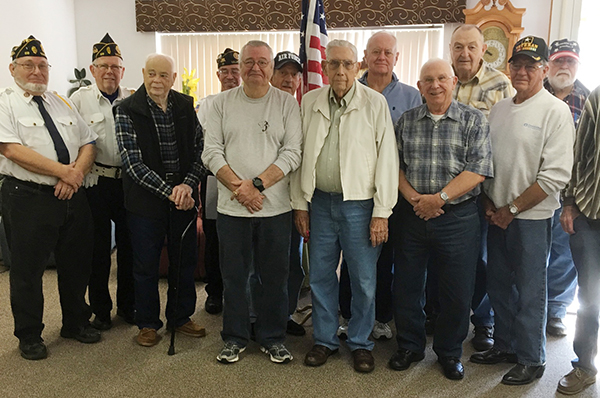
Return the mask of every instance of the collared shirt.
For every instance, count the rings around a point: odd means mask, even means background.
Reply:
[[[408,111],[402,116],[396,126],[396,134],[400,157],[400,167],[404,172],[408,181],[416,191],[422,194],[433,194],[439,192],[454,178],[464,171],[469,171],[487,177],[493,177],[491,145],[488,122],[484,115],[478,110],[453,100],[449,108],[440,120],[436,122],[430,113],[426,104]],[[480,185],[462,196],[453,200],[450,204],[457,204],[480,194]]]
[[[14,85],[0,93],[0,143],[16,143],[29,148],[51,160],[58,161],[57,155],[53,141],[46,127],[36,102],[32,101],[33,97],[18,86]],[[68,150],[71,161],[75,161],[82,146],[93,143],[97,136],[87,125],[69,100],[48,91],[42,95],[44,106],[57,128]],[[28,170],[0,155],[0,174],[8,175],[25,181],[54,186],[59,182],[56,177],[39,174]]]
[[[395,73],[392,73],[392,80],[384,89],[381,94],[385,97],[388,104],[393,124],[395,124],[404,112],[420,105],[423,103],[422,98],[418,90],[410,86],[400,82]],[[367,76],[368,78],[368,72],[367,70],[358,81],[368,87]]]
[[[142,153],[137,142],[137,136],[131,118],[116,106],[115,119],[115,124],[119,142],[126,149],[127,156],[122,156],[124,167],[129,175],[133,178],[136,183],[144,187],[160,197],[168,198],[172,192],[172,187],[158,174],[143,163]],[[161,156],[166,172],[180,172],[176,138],[174,127],[172,109],[173,103],[170,94],[166,113],[147,95],[148,102],[158,135]],[[200,178],[205,171],[200,157],[203,149],[203,139],[202,128],[195,118],[195,144],[198,156],[193,163],[191,169],[182,182],[193,188],[198,186]]]
[[[467,82],[462,82],[458,81],[453,92],[453,98],[459,102],[470,106],[483,112],[487,118],[491,109],[500,100],[514,96],[515,92],[509,80],[505,74],[497,70],[486,65],[482,65],[472,79]]]
[[[342,193],[340,169],[339,138],[339,125],[341,116],[345,111],[349,103],[352,99],[356,90],[356,82],[353,85],[343,98],[338,102],[332,89],[330,89],[329,98],[329,105],[331,122],[328,134],[325,138],[323,146],[317,160],[316,169],[316,188],[322,191],[332,193]]]
[[[584,107],[585,102],[590,93],[590,92],[579,80],[575,80],[572,91],[567,96],[563,98],[563,102],[565,102],[569,107],[574,121],[576,127]],[[551,94],[556,96],[555,91],[548,81],[547,77],[544,82],[544,86]]]

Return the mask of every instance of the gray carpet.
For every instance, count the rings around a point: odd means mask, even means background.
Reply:
[[[219,364],[215,358],[222,345],[220,335],[221,317],[207,314],[203,309],[205,295],[202,282],[197,284],[198,304],[194,320],[206,327],[208,336],[199,340],[177,334],[176,355],[168,357],[169,334],[161,330],[162,339],[157,346],[149,348],[138,346],[134,340],[138,329],[115,317],[113,329],[104,333],[99,344],[87,345],[58,337],[61,323],[55,270],[48,270],[44,276],[45,308],[43,337],[49,349],[49,358],[41,361],[26,361],[20,357],[13,331],[13,322],[10,310],[8,273],[0,269],[0,348],[0,396],[5,397],[220,397],[519,397],[544,397],[563,396],[555,392],[557,381],[570,370],[570,361],[573,357],[572,346],[574,315],[568,315],[569,336],[561,339],[549,338],[546,372],[540,380],[523,387],[505,386],[498,382],[511,365],[506,364],[487,366],[470,363],[467,358],[473,351],[469,343],[465,343],[464,363],[466,371],[465,379],[457,382],[445,379],[429,344],[425,359],[402,373],[387,369],[387,361],[396,348],[395,341],[377,342],[374,351],[376,370],[370,374],[358,374],[352,369],[350,352],[345,345],[323,367],[311,368],[302,365],[303,356],[312,346],[310,333],[304,337],[289,337],[287,343],[295,358],[289,365],[274,365],[255,343],[250,344],[238,363],[227,365]],[[580,397],[599,397],[597,385],[591,385]],[[165,297],[166,283],[161,280],[161,297]],[[111,287],[114,292],[114,271]]]

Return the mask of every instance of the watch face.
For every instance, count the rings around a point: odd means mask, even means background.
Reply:
[[[487,48],[483,56],[483,59],[485,63],[494,68],[500,70],[505,70],[507,61],[508,49],[508,43],[509,41],[504,31],[501,28],[494,26],[483,29],[484,39],[485,44],[487,44]]]

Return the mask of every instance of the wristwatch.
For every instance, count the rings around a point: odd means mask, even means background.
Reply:
[[[252,179],[253,186],[258,189],[261,193],[264,191],[265,187],[264,187],[262,179],[258,177],[256,177]]]
[[[519,210],[517,206],[513,203],[510,203],[508,206],[510,213],[514,216],[518,215],[519,214]]]
[[[449,199],[448,195],[443,191],[440,191],[440,196],[442,200],[443,200],[445,204],[447,204]]]

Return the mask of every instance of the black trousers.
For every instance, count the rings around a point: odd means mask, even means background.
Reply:
[[[111,264],[111,221],[115,222],[115,233],[117,248],[117,290],[116,301],[117,307],[127,315],[133,317],[134,313],[134,298],[133,258],[130,238],[126,220],[126,211],[124,207],[124,198],[122,180],[99,176],[97,185],[86,189],[87,196],[94,223],[94,246],[92,262],[92,271],[89,283],[89,299],[93,314],[103,320],[109,320],[113,304],[108,287]]]
[[[20,339],[38,338],[45,326],[42,322],[44,302],[42,287],[42,277],[50,254],[54,251],[57,269],[63,329],[74,330],[89,323],[91,312],[85,300],[85,294],[91,271],[92,239],[93,227],[91,214],[86,196],[83,190],[79,190],[70,200],[59,200],[54,195],[54,188],[21,181],[10,177],[5,180],[2,186],[2,214],[4,218],[6,234],[12,257],[10,273],[11,306],[15,323],[14,335]]]
[[[206,275],[206,284],[205,289],[208,296],[213,296],[221,298],[223,294],[223,283],[220,269],[219,258],[219,241],[217,232],[216,219],[207,219],[205,207],[206,205],[206,198],[207,178],[205,175],[201,180],[201,198],[203,206],[202,213],[202,223],[205,239],[204,260]]]

